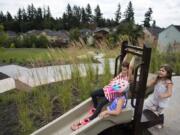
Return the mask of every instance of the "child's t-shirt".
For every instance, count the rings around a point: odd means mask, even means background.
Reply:
[[[116,109],[117,107],[117,106],[119,99],[123,99],[124,101],[124,105],[123,103],[122,109],[126,108],[127,100],[125,95],[123,95],[119,97],[116,97],[113,101],[107,108],[109,111],[112,111]]]
[[[150,97],[150,99],[151,99],[153,104],[158,106],[162,108],[166,108],[168,105],[169,97],[167,98],[161,98],[163,99],[159,98],[159,95],[166,92],[167,90],[167,86],[166,88],[167,82],[165,81],[158,81],[155,86],[154,88],[154,92],[153,93]]]

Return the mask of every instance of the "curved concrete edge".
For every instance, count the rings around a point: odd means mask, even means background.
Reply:
[[[0,80],[0,93],[2,93],[16,88],[14,79],[12,78],[5,78],[7,79]]]

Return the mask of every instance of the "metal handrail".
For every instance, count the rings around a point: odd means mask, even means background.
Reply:
[[[133,51],[134,50],[130,50],[127,48],[124,50],[128,53],[130,53],[138,56],[142,56],[142,53]]]
[[[118,61],[121,57],[122,55],[120,53],[120,55],[116,57],[115,62],[115,67],[114,78],[117,74],[117,71]]]
[[[133,78],[134,82],[133,80],[133,85],[132,89],[135,90],[136,90],[137,74],[138,70],[140,67],[141,66],[143,65],[143,62],[141,63],[140,64],[136,66],[134,76],[134,80]],[[135,108],[134,101],[134,93],[132,93],[131,101],[131,105],[134,109]]]
[[[138,46],[128,45],[127,48],[135,49],[136,50],[143,51],[143,48]]]

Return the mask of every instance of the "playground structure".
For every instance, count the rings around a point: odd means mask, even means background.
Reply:
[[[157,124],[163,123],[163,115],[158,116],[152,112],[148,110],[143,110],[143,105],[145,97],[146,90],[146,86],[148,75],[150,61],[151,53],[151,49],[145,45],[143,48],[135,46],[129,45],[127,41],[123,41],[121,49],[121,53],[116,59],[115,66],[115,70],[114,77],[120,72],[120,68],[122,63],[122,61],[127,53],[130,53],[139,57],[141,57],[142,61],[140,64],[135,67],[134,77],[134,81],[130,90],[132,95],[130,101],[131,105],[128,105],[126,109],[118,116],[111,116],[107,118],[101,118],[97,117],[89,123],[81,128],[75,131],[70,130],[71,125],[74,121],[78,121],[86,116],[89,109],[92,105],[92,102],[90,98],[80,104],[63,115],[55,120],[36,131],[31,135],[89,135],[104,134],[115,127],[116,132],[120,134],[123,130],[122,125],[128,128],[125,133],[131,135],[129,134],[136,135],[143,135],[144,131],[147,133],[152,134],[148,130],[148,128],[153,126]],[[139,81],[137,83],[138,69],[140,69],[139,77]]]

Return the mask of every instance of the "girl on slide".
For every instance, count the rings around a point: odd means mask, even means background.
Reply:
[[[122,107],[123,109],[126,103],[126,98],[128,87],[129,86],[128,79],[129,79],[128,75],[129,67],[129,63],[125,62],[123,62],[122,67],[122,72],[117,76],[110,81],[110,83],[103,88],[95,91],[91,94],[92,99],[93,103],[93,108],[88,112],[89,116],[86,118],[78,122],[73,124],[71,127],[72,130],[76,130],[83,126],[84,125],[88,124],[88,123],[99,115],[101,111],[104,106],[105,105],[112,102],[112,104],[107,108],[109,108],[108,111],[103,112],[101,115],[103,117],[110,113],[107,112],[109,111],[113,114],[120,114]],[[100,100],[99,102],[97,101]]]

